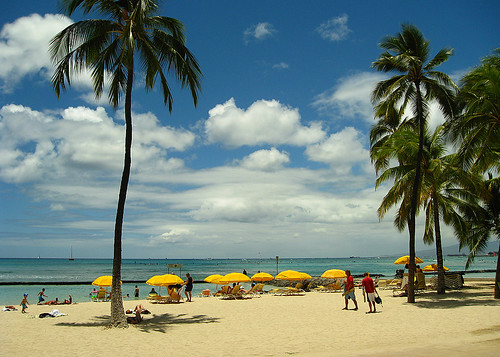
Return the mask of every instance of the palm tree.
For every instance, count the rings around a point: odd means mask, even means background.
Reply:
[[[452,80],[446,74],[433,70],[447,60],[452,54],[452,49],[442,49],[429,61],[429,41],[425,39],[420,31],[414,25],[403,25],[401,33],[395,36],[389,36],[383,39],[379,47],[386,49],[372,65],[377,71],[389,72],[397,72],[401,74],[378,83],[372,94],[372,100],[374,104],[384,101],[400,104],[404,113],[410,107],[419,131],[419,144],[416,162],[416,170],[412,188],[411,203],[411,210],[408,218],[410,263],[409,270],[408,302],[413,303],[415,299],[413,282],[415,269],[415,224],[421,180],[421,166],[423,155],[424,134],[429,105],[433,100],[439,104],[441,110],[446,118],[454,116],[454,91],[456,87]]]
[[[466,167],[478,172],[484,172],[493,169],[500,173],[500,49],[496,49],[494,54],[483,59],[481,66],[474,69],[462,78],[460,89],[457,99],[459,104],[460,114],[448,122],[449,131],[453,140],[460,144],[459,155]]]
[[[441,237],[440,220],[442,219],[445,224],[452,226],[457,235],[465,228],[466,222],[460,213],[463,207],[469,207],[475,204],[476,199],[473,193],[479,178],[464,170],[455,163],[455,154],[445,156],[445,144],[444,127],[439,127],[424,145],[426,148],[422,167],[423,175],[423,181],[420,199],[425,209],[425,219],[424,242],[429,245],[435,241],[438,272],[438,279],[437,294],[445,294],[444,272]]]
[[[462,244],[470,247],[470,253],[466,268],[470,265],[476,254],[484,248],[488,239],[493,235],[500,239],[500,195],[498,191],[500,184],[500,177],[493,178],[491,171],[500,172],[500,48],[495,50],[493,54],[483,59],[481,65],[474,69],[462,78],[458,99],[460,114],[446,123],[452,140],[460,145],[458,156],[465,167],[481,174],[488,172],[489,178],[485,183],[483,191],[477,194],[481,197],[482,205],[475,210],[464,212],[471,226],[469,231],[462,236]],[[500,257],[497,264],[495,291],[495,298],[500,298]]]
[[[183,87],[189,87],[195,106],[200,88],[201,70],[195,58],[185,45],[184,27],[177,19],[159,16],[159,0],[62,0],[62,11],[70,17],[79,7],[84,14],[95,13],[104,17],[103,19],[86,19],[70,25],[55,36],[50,43],[50,56],[57,67],[51,81],[58,97],[70,82],[72,75],[85,69],[90,69],[96,98],[101,97],[104,86],[104,80],[109,74],[109,102],[116,108],[119,104],[122,95],[125,94],[125,158],[119,194],[114,235],[113,273],[111,307],[111,326],[127,327],[120,284],[121,276],[122,225],[131,164],[132,122],[131,107],[135,68],[136,62],[144,70],[146,91],[152,89],[159,79],[165,104],[172,112],[173,100],[166,74],[170,72],[179,80]]]
[[[466,270],[472,262],[477,254],[484,250],[488,241],[493,237],[500,241],[500,186],[498,180],[493,179],[491,174],[489,174],[489,180],[484,180],[484,189],[481,196],[482,205],[473,209],[468,209],[464,214],[469,225],[462,233],[460,244],[461,247],[466,246],[471,250],[466,264]],[[495,282],[494,297],[500,300],[500,243],[499,246]]]
[[[474,183],[473,177],[454,164],[454,155],[445,155],[445,139],[443,133],[443,127],[438,127],[431,137],[427,133],[424,137],[424,152],[422,166],[422,183],[418,203],[417,214],[422,207],[425,211],[425,227],[423,239],[426,244],[431,244],[435,241],[438,270],[438,294],[443,294],[445,290],[440,221],[452,226],[456,231],[461,232],[466,223],[457,209],[471,204],[473,197],[470,189],[463,189],[462,187],[470,188]],[[418,148],[418,133],[412,128],[400,128],[380,150],[386,154],[391,159],[398,159],[399,165],[384,171],[378,178],[376,182],[377,187],[384,181],[391,180],[395,183],[384,198],[378,210],[379,217],[383,218],[389,209],[401,202],[394,223],[398,230],[402,231],[406,228],[411,204],[411,185],[414,180],[416,168],[415,161]]]

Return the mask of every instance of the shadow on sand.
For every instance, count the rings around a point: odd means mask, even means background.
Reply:
[[[143,332],[157,332],[166,333],[168,329],[172,328],[173,325],[188,324],[213,323],[218,322],[219,318],[215,318],[204,315],[199,315],[189,316],[185,314],[174,315],[166,313],[167,314],[161,314],[143,315],[144,319],[140,324],[133,324],[128,326],[137,329]],[[110,315],[103,315],[101,316],[95,316],[94,321],[78,323],[59,323],[55,326],[76,327],[108,327],[110,322]]]
[[[485,287],[484,285],[480,287],[474,286],[468,286],[461,290],[457,290],[447,291],[446,294],[439,295],[434,291],[427,291],[416,296],[416,301],[415,306],[420,308],[443,309],[451,309],[466,306],[500,306],[500,299],[494,299],[494,286],[492,283],[490,287]]]

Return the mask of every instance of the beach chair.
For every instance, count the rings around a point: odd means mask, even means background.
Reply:
[[[257,287],[255,291],[258,294],[262,294],[264,293],[263,289],[265,285],[266,284],[261,283],[256,285]]]
[[[219,291],[215,293],[214,292],[214,296],[223,296],[228,294],[230,287],[228,284],[227,286],[223,286],[220,291]]]
[[[243,295],[241,291],[241,285],[237,285],[229,291],[226,295],[221,298],[223,299],[238,299],[243,298]]]
[[[102,302],[107,301],[109,300],[108,295],[106,290],[99,290],[97,293],[95,300],[94,298],[93,300],[97,302]]]
[[[179,292],[176,288],[171,288],[173,289],[168,290],[169,296],[170,299],[167,299],[167,303],[174,302],[181,302],[182,298]]]
[[[280,291],[276,292],[275,295],[286,296],[300,296],[305,295],[305,291],[302,288],[303,284],[301,283],[297,283],[295,287],[287,287],[284,289],[280,289]]]

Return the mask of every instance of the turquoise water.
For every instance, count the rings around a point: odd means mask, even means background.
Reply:
[[[224,274],[246,270],[249,276],[259,271],[264,271],[274,275],[279,271],[294,270],[305,272],[313,276],[319,276],[326,270],[335,268],[340,269],[350,269],[353,275],[362,274],[366,271],[388,277],[393,277],[396,270],[403,267],[392,264],[397,257],[384,257],[364,258],[354,257],[352,258],[309,258],[305,259],[295,258],[280,258],[277,265],[275,259],[215,259],[211,260],[201,259],[124,259],[122,263],[122,280],[136,280],[145,281],[152,276],[172,272],[184,279],[186,271],[190,273],[195,281],[201,281],[210,274]],[[77,259],[73,261],[66,259],[0,259],[0,282],[91,282],[99,276],[112,274],[112,259]],[[18,305],[24,293],[29,293],[29,303],[37,303],[37,293],[45,287],[48,299],[64,299],[69,294],[73,296],[74,301],[79,302],[89,301],[89,292],[94,289],[91,284],[73,285],[43,285],[0,285],[0,305]],[[497,257],[477,257],[473,266],[468,270],[487,270],[496,269]],[[445,265],[452,271],[464,271],[466,257],[453,257],[445,256]],[[207,288],[214,289],[214,284],[194,283],[193,296]],[[152,287],[138,282],[141,300],[147,296]],[[122,284],[123,295],[128,293],[132,296],[136,284]],[[465,275],[473,277],[494,277],[494,272]],[[421,266],[436,262],[434,258],[420,257],[425,261]],[[166,264],[182,264],[182,268],[169,269]]]

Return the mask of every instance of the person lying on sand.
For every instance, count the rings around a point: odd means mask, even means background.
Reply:
[[[125,311],[127,312],[125,313],[129,314],[136,313],[137,311],[142,314],[151,314],[151,312],[145,308],[144,308],[142,304],[135,306],[134,310],[129,309]]]
[[[41,303],[36,304],[38,305],[58,305],[61,303],[57,300],[59,299],[57,298],[55,300],[51,300]]]

